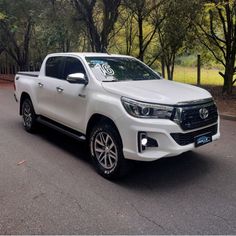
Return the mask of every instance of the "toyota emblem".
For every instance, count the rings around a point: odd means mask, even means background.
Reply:
[[[205,108],[201,108],[199,111],[200,118],[204,120],[205,119],[209,116],[209,111],[204,107]]]

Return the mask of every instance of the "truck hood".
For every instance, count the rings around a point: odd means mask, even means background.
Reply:
[[[136,100],[145,102],[165,104],[169,105],[173,105],[182,102],[187,102],[209,98],[211,98],[210,93],[203,89],[194,86],[167,80],[161,79],[162,80],[138,81],[132,81],[110,82],[102,82],[103,88],[107,91],[114,94],[126,97]]]

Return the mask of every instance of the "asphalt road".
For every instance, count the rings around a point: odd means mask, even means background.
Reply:
[[[13,98],[13,90],[5,88],[0,90],[0,234],[236,234],[236,122],[221,120],[221,140],[174,158],[163,159],[152,163],[142,163],[136,164],[132,172],[124,179],[117,182],[110,182],[97,175],[92,166],[83,143],[79,143],[50,129],[44,128],[40,130],[38,134],[31,135],[23,130],[21,120],[17,112],[18,108]],[[26,161],[19,165],[21,161]]]

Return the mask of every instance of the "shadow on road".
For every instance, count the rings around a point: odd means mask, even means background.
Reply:
[[[123,178],[113,183],[126,188],[141,190],[145,188],[152,189],[158,188],[159,189],[170,189],[187,185],[196,180],[203,177],[210,172],[211,168],[213,164],[209,156],[204,156],[196,151],[194,152],[188,152],[178,156],[169,158],[164,158],[154,162],[132,162],[132,166],[131,170],[129,174]],[[40,131],[36,134],[48,142],[57,147],[62,149],[79,160],[85,161],[89,166],[92,164],[89,155],[85,142],[79,142],[56,131],[52,129],[45,127],[40,127]],[[104,179],[105,183],[107,181]]]
[[[210,161],[208,157],[191,151],[175,157],[165,158],[159,160],[154,162],[144,163],[135,163],[132,173],[127,176],[126,178],[116,183],[120,185],[127,188],[140,190],[143,188],[165,190],[179,188],[189,185],[195,181],[197,181],[202,178],[210,172],[212,163]]]
[[[78,141],[59,132],[53,129],[46,127],[42,125],[39,125],[39,128],[36,134],[38,136],[55,146],[64,150],[65,151],[81,160],[87,160],[89,163],[89,154],[86,146],[86,142],[80,141]]]

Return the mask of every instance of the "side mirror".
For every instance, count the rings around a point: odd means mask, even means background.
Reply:
[[[74,74],[70,74],[68,75],[66,80],[70,83],[74,83],[87,85],[88,84],[88,80],[86,79],[85,74],[81,73],[72,73]]]

